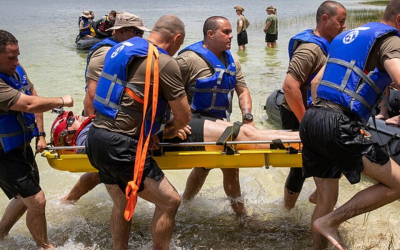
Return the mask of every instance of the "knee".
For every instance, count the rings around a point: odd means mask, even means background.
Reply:
[[[224,179],[227,178],[233,179],[232,178],[238,179],[239,175],[239,169],[237,168],[231,168],[227,169],[220,169],[222,170]]]
[[[289,190],[289,193],[300,193],[302,189],[305,179],[302,175],[302,169],[300,168],[291,168],[288,176],[285,183],[285,187]]]
[[[210,171],[209,169],[201,168],[194,168],[193,172],[191,172],[199,178],[206,178],[208,175]]]
[[[179,194],[177,193],[174,194],[174,195],[170,197],[169,202],[167,204],[167,212],[176,214],[175,213],[179,210],[178,209],[181,203],[181,198]]]
[[[29,202],[26,207],[32,211],[45,211],[46,201],[43,191],[40,191],[40,192],[32,197],[33,198],[32,202]]]

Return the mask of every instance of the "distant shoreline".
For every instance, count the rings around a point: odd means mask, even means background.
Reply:
[[[389,0],[382,0],[380,1],[365,1],[360,3],[363,4],[370,5],[381,6],[385,6],[391,1]]]

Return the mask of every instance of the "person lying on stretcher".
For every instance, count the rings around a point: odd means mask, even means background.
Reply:
[[[231,139],[221,138],[225,130],[229,131],[233,131],[232,135],[235,141],[269,141],[277,139],[295,141],[300,140],[299,133],[295,132],[278,130],[263,130],[247,125],[241,125],[214,119],[197,115],[193,115],[188,125],[182,133],[184,135],[185,141],[179,138],[167,139],[162,139],[168,136],[169,131],[167,126],[162,132],[152,138],[151,143],[151,149],[158,149],[157,142],[171,142],[175,143],[186,142],[216,142],[221,139],[224,141]],[[61,111],[61,114],[54,120],[51,130],[51,143],[55,146],[84,146],[89,129],[92,124],[93,117],[85,117],[78,115],[74,115],[73,112]],[[62,199],[66,201],[77,201],[82,196],[99,184],[100,181],[97,173],[85,173],[78,181],[68,195]],[[204,146],[164,147],[163,151],[209,151],[222,150],[224,146],[210,145]],[[262,149],[270,149],[270,144],[262,143],[264,144],[237,144],[236,150]],[[75,151],[77,153],[85,153],[84,149]]]
[[[157,142],[164,142],[178,143],[182,142],[217,142],[226,129],[233,127],[233,136],[235,141],[269,141],[279,139],[283,141],[288,140],[295,141],[300,140],[298,132],[275,130],[262,130],[251,126],[228,122],[194,114],[189,124],[185,130],[185,141],[179,138],[163,139],[164,135],[168,135],[168,129],[166,129],[155,138],[152,139],[152,149],[157,148]],[[89,129],[95,116],[87,117],[79,115],[74,115],[72,111],[64,111],[54,120],[51,130],[51,143],[55,146],[84,146]],[[221,150],[221,146],[215,145],[200,146],[170,147],[164,151],[208,151]],[[237,150],[262,149],[269,149],[271,144],[237,144]],[[75,153],[85,153],[84,148]]]

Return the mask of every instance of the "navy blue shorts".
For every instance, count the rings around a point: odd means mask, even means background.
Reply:
[[[92,166],[99,170],[100,181],[105,184],[117,184],[124,193],[128,182],[133,180],[133,176],[138,140],[122,134],[91,126],[86,142],[85,146],[88,157]],[[144,187],[143,183],[145,178],[151,178],[160,181],[164,176],[164,174],[155,161],[148,153],[147,155],[143,175],[139,189],[139,193]]]
[[[0,149],[0,186],[9,199],[15,198],[19,195],[24,198],[29,197],[38,193],[42,190],[39,184],[39,174],[38,169],[32,149],[29,145],[25,148],[17,148],[11,151],[6,154],[3,149]]]
[[[366,156],[371,161],[383,165],[387,163],[390,159],[386,152],[376,143],[373,142],[360,131],[363,129],[363,124],[359,122],[356,116],[350,113],[346,113],[340,110],[324,107],[311,107],[305,114],[300,125],[300,135],[303,145],[302,153],[303,163],[303,173],[305,177],[309,177],[313,176],[321,178],[340,178],[343,173],[351,184],[359,183],[363,169],[362,156]]]

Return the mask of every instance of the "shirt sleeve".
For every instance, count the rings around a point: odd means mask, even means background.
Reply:
[[[303,84],[310,78],[312,74],[317,73],[321,69],[325,62],[326,58],[325,54],[324,54],[319,46],[313,43],[303,43],[297,48],[293,54],[292,59],[289,64],[289,67],[287,73],[291,75],[295,79]]]
[[[2,80],[0,78],[0,110],[7,111],[9,111],[11,106],[13,106],[19,99],[22,93],[8,85]]]
[[[388,59],[400,58],[400,37],[396,36],[391,36],[389,37],[383,41],[382,45],[380,48],[380,61],[381,65],[384,65],[384,62]]]
[[[244,75],[242,70],[241,65],[238,59],[234,56],[233,56],[236,67],[236,85],[240,86],[245,87],[247,88],[247,84],[246,84]]]
[[[177,62],[174,58],[168,56],[167,61],[165,65],[160,71],[160,77],[159,75],[161,91],[163,92],[164,96],[168,101],[172,101],[184,96],[186,96],[185,89],[182,80],[181,72],[179,66]],[[164,55],[160,55],[160,57]]]
[[[112,47],[107,46],[103,46],[94,52],[90,59],[86,76],[92,79],[93,80],[98,81],[100,77],[101,73],[103,69],[105,57],[107,53],[111,48]]]

